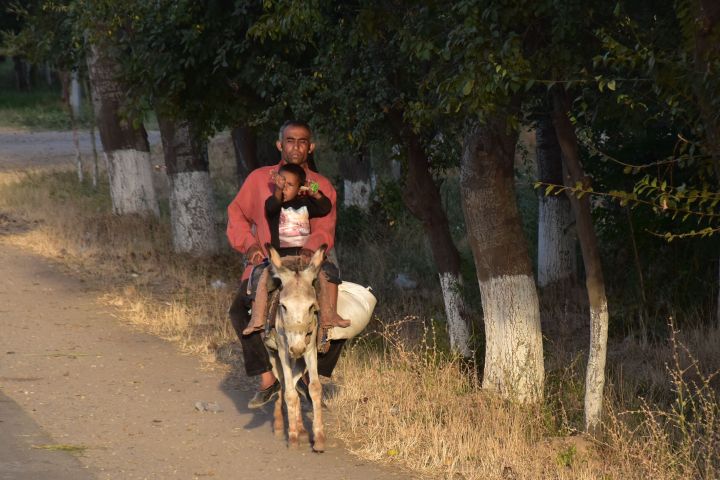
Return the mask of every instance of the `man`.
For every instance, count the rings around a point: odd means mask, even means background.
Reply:
[[[332,205],[330,213],[324,216],[310,219],[310,234],[300,254],[308,258],[323,245],[327,245],[328,252],[333,247],[336,221],[336,192],[330,182],[323,176],[309,169],[307,156],[315,150],[310,127],[306,123],[298,121],[288,121],[281,127],[276,145],[281,155],[280,163],[276,166],[261,167],[253,171],[246,179],[237,195],[228,208],[228,220],[227,235],[231,246],[245,255],[247,263],[240,289],[230,309],[231,322],[241,341],[246,372],[248,376],[260,376],[259,389],[249,403],[249,408],[257,408],[274,399],[281,386],[272,373],[269,359],[259,332],[242,335],[250,320],[249,310],[254,295],[247,293],[248,280],[255,266],[263,264],[267,256],[263,246],[271,242],[270,230],[265,213],[265,200],[274,193],[275,182],[273,174],[285,163],[298,165],[304,169],[308,180],[317,183]],[[326,330],[335,325],[344,326],[348,323],[336,314],[337,286],[340,282],[337,266],[332,265],[318,274],[320,319],[321,329]],[[318,373],[329,377],[337,363],[344,341],[332,341],[326,346],[326,352],[318,356]],[[258,299],[259,304],[266,299]]]

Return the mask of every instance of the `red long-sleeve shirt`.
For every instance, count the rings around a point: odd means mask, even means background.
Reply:
[[[228,207],[228,218],[227,235],[230,245],[235,249],[244,254],[254,245],[258,245],[266,255],[265,244],[271,242],[271,236],[265,213],[265,201],[273,192],[275,183],[271,174],[272,170],[277,172],[284,162],[281,161],[278,165],[274,166],[261,167],[251,172],[242,185],[238,193]],[[311,232],[304,247],[314,251],[324,244],[328,245],[328,250],[334,246],[336,219],[336,192],[329,180],[323,176],[308,169],[305,164],[307,180],[317,182],[320,189],[330,200],[332,207],[329,215],[310,219]],[[242,280],[249,278],[253,266],[248,265],[243,273]]]

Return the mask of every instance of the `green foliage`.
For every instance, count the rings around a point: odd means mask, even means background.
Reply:
[[[363,235],[372,232],[378,232],[375,228],[370,228],[370,219],[368,215],[356,206],[340,207],[338,210],[338,220],[336,230],[336,241],[344,245],[353,246],[357,244]]]
[[[33,129],[70,129],[70,121],[67,111],[59,97],[59,93],[42,91],[38,92],[17,92],[13,90],[0,90],[0,125],[10,127],[21,127]]]
[[[23,92],[15,90],[13,66],[11,61],[0,62],[0,126],[50,130],[62,130],[71,128],[71,124],[67,109],[61,99],[59,88],[52,88],[45,85],[44,81],[38,81],[36,86],[29,92]],[[89,115],[83,114],[81,119],[86,119]],[[83,105],[84,112],[88,105]]]
[[[79,28],[82,12],[78,9],[79,3],[74,0],[43,0],[36,2],[13,2],[7,8],[7,13],[17,18],[18,26],[13,30],[2,31],[3,43],[8,54],[25,56],[33,63],[41,63],[48,62],[60,70],[68,71],[74,68],[84,69],[84,50],[83,31]]]
[[[408,215],[402,199],[402,187],[398,182],[390,180],[381,182],[376,186],[373,195],[371,210],[374,212],[374,216],[380,220],[383,224],[390,228],[398,226]]]
[[[194,120],[203,136],[242,123],[268,132],[289,116],[309,119],[328,147],[347,152],[362,148],[396,149],[396,155],[380,154],[380,170],[392,159],[406,162],[406,137],[410,131],[428,156],[435,181],[441,188],[453,235],[462,247],[464,227],[453,173],[462,155],[460,139],[468,126],[491,121],[501,133],[531,125],[551,110],[548,93],[560,86],[572,97],[570,116],[579,138],[588,180],[572,186],[537,185],[546,194],[592,195],[598,232],[608,259],[606,269],[612,294],[628,297],[639,277],[616,272],[615,253],[631,265],[634,257],[628,242],[630,212],[648,299],[662,303],[664,286],[690,285],[706,293],[701,284],[710,280],[713,238],[702,238],[718,231],[720,73],[716,31],[703,38],[694,1],[608,2],[541,0],[536,2],[461,0],[379,2],[375,0],[329,1],[158,0],[153,2],[104,0],[44,0],[20,10],[8,37],[17,48],[61,67],[84,63],[85,42],[105,42],[117,58],[133,117],[154,109],[165,115]],[[376,192],[371,218],[353,210],[342,210],[338,236],[350,242],[369,231],[384,239],[410,220],[402,201],[402,184],[382,180]],[[534,195],[523,186],[517,191],[529,239],[535,236]],[[638,312],[637,302],[610,300],[626,312]],[[690,293],[680,302],[689,305]],[[708,293],[699,302],[708,303]]]
[[[558,465],[568,468],[572,466],[575,461],[577,454],[577,450],[574,445],[570,445],[564,449],[559,451],[557,455],[557,461]]]

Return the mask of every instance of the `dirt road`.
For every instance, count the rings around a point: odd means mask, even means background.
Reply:
[[[58,475],[20,476],[23,472],[8,454],[0,454],[0,478],[53,479],[57,478],[146,479],[252,478],[333,479],[402,478],[351,457],[334,440],[325,454],[312,454],[307,443],[292,452],[272,434],[270,408],[255,412],[245,409],[250,393],[242,378],[231,375],[224,369],[203,365],[196,358],[180,354],[173,345],[123,325],[113,310],[96,302],[97,292],[62,273],[49,262],[12,247],[0,245],[0,400],[11,405],[0,408],[0,443],[25,454],[34,450],[37,459],[27,467],[35,473],[43,462],[57,462]],[[197,412],[195,404],[199,402],[218,402],[221,413]],[[35,449],[31,445],[79,450],[79,464],[65,452]],[[19,411],[38,425],[12,426]],[[65,471],[83,472],[81,476],[60,476]]]
[[[32,167],[43,167],[53,165],[75,166],[75,150],[72,133],[64,131],[33,131],[15,128],[0,127],[0,171]],[[91,165],[92,159],[92,148],[91,137],[88,132],[82,130],[79,134],[79,143],[83,162],[87,165]],[[151,145],[157,145],[160,141],[159,133],[151,130],[148,134],[148,139]],[[99,136],[96,132],[96,142],[100,161],[104,161],[102,155],[102,149]]]
[[[62,267],[20,249],[3,244],[0,231],[0,480],[171,479],[361,479],[411,478],[405,474],[387,471],[351,456],[330,436],[325,454],[313,454],[306,440],[296,452],[274,437],[271,428],[271,407],[251,412],[245,407],[253,389],[244,376],[229,371],[227,366],[203,365],[198,358],[179,353],[175,346],[123,324],[119,313],[97,301],[101,292],[63,272]],[[32,158],[32,141],[19,139],[21,153],[8,160],[7,154],[1,154],[5,169],[15,159]],[[196,402],[216,402],[222,411],[215,413],[197,411]],[[56,158],[67,158],[67,151],[61,151]]]

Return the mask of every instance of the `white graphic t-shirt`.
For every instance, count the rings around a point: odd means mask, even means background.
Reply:
[[[297,247],[303,247],[310,234],[310,217],[306,205],[298,208],[289,207],[287,208],[283,207],[280,212],[278,229],[280,244],[280,248]]]

